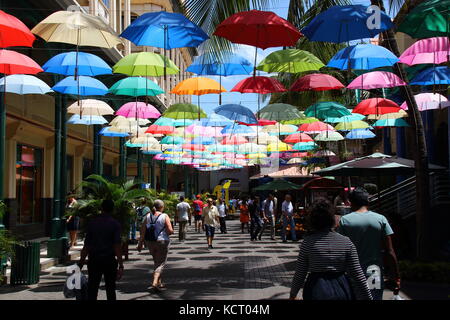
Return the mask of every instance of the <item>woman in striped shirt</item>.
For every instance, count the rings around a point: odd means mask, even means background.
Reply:
[[[301,245],[294,277],[291,285],[290,298],[295,299],[300,289],[303,288],[303,300],[351,300],[355,299],[362,300],[371,300],[372,298],[368,287],[366,278],[361,269],[356,249],[350,239],[331,230],[335,225],[334,208],[330,202],[324,199],[318,199],[312,205],[310,213],[308,217],[309,227],[313,232],[306,237]],[[352,280],[352,287],[348,278]]]

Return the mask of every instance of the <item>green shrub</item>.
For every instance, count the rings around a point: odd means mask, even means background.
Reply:
[[[424,262],[399,261],[399,267],[402,279],[406,280],[423,281],[431,282],[450,283],[450,263],[446,262],[430,262],[432,263]]]

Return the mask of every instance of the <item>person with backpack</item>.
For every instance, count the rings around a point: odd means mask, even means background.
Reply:
[[[143,199],[142,197],[140,205],[135,209],[136,213],[136,220],[134,224],[132,224],[131,233],[132,231],[131,239],[134,240],[136,239],[135,235],[136,231],[141,229],[141,223],[145,216],[151,211],[149,207],[147,205],[147,201],[144,197]]]
[[[154,203],[154,211],[147,214],[142,223],[141,230],[141,234],[137,248],[138,252],[141,252],[144,242],[148,248],[153,258],[154,266],[153,281],[151,287],[151,292],[156,292],[165,287],[162,283],[162,273],[166,264],[170,240],[169,236],[174,233],[170,218],[167,214],[163,213],[164,209],[164,201],[157,199]]]
[[[208,249],[213,249],[212,243],[214,238],[215,230],[216,225],[220,225],[219,214],[217,207],[213,205],[213,199],[209,198],[207,200],[207,206],[204,207],[202,213],[202,219],[205,227],[206,237],[207,237]]]
[[[202,212],[204,205],[201,199],[201,195],[198,194],[196,197],[196,200],[193,201],[194,212],[194,216],[195,228],[197,233],[200,233],[203,228],[202,221]]]

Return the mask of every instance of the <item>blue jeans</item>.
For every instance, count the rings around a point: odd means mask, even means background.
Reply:
[[[288,218],[284,216],[282,218],[283,224],[282,233],[281,231],[282,240],[285,241],[286,239],[286,229],[288,225],[290,225],[290,229],[292,240],[295,241],[296,239],[295,222],[293,217]]]
[[[131,221],[130,224],[130,233],[129,238],[132,240],[136,240],[136,221]]]

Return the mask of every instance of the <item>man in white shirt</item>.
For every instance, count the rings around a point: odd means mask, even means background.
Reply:
[[[285,201],[282,204],[282,221],[283,225],[282,232],[282,238],[283,242],[287,242],[286,237],[286,230],[288,225],[290,226],[290,230],[292,239],[292,241],[297,241],[296,236],[294,216],[294,209],[291,201],[291,197],[288,193],[285,197]]]
[[[203,225],[205,226],[206,238],[207,236],[208,249],[213,249],[212,243],[214,238],[215,228],[216,225],[220,224],[219,217],[219,213],[217,207],[213,205],[213,201],[210,197],[207,200],[207,206],[204,207],[202,211],[202,215]]]
[[[221,198],[219,198],[219,203],[217,207],[219,212],[220,228],[221,233],[227,233],[226,224],[227,209],[224,200]]]
[[[189,216],[191,209],[190,205],[186,202],[183,196],[181,196],[180,199],[180,203],[177,204],[177,219],[179,223],[179,241],[185,241],[186,239],[186,229],[187,223],[189,219]]]

